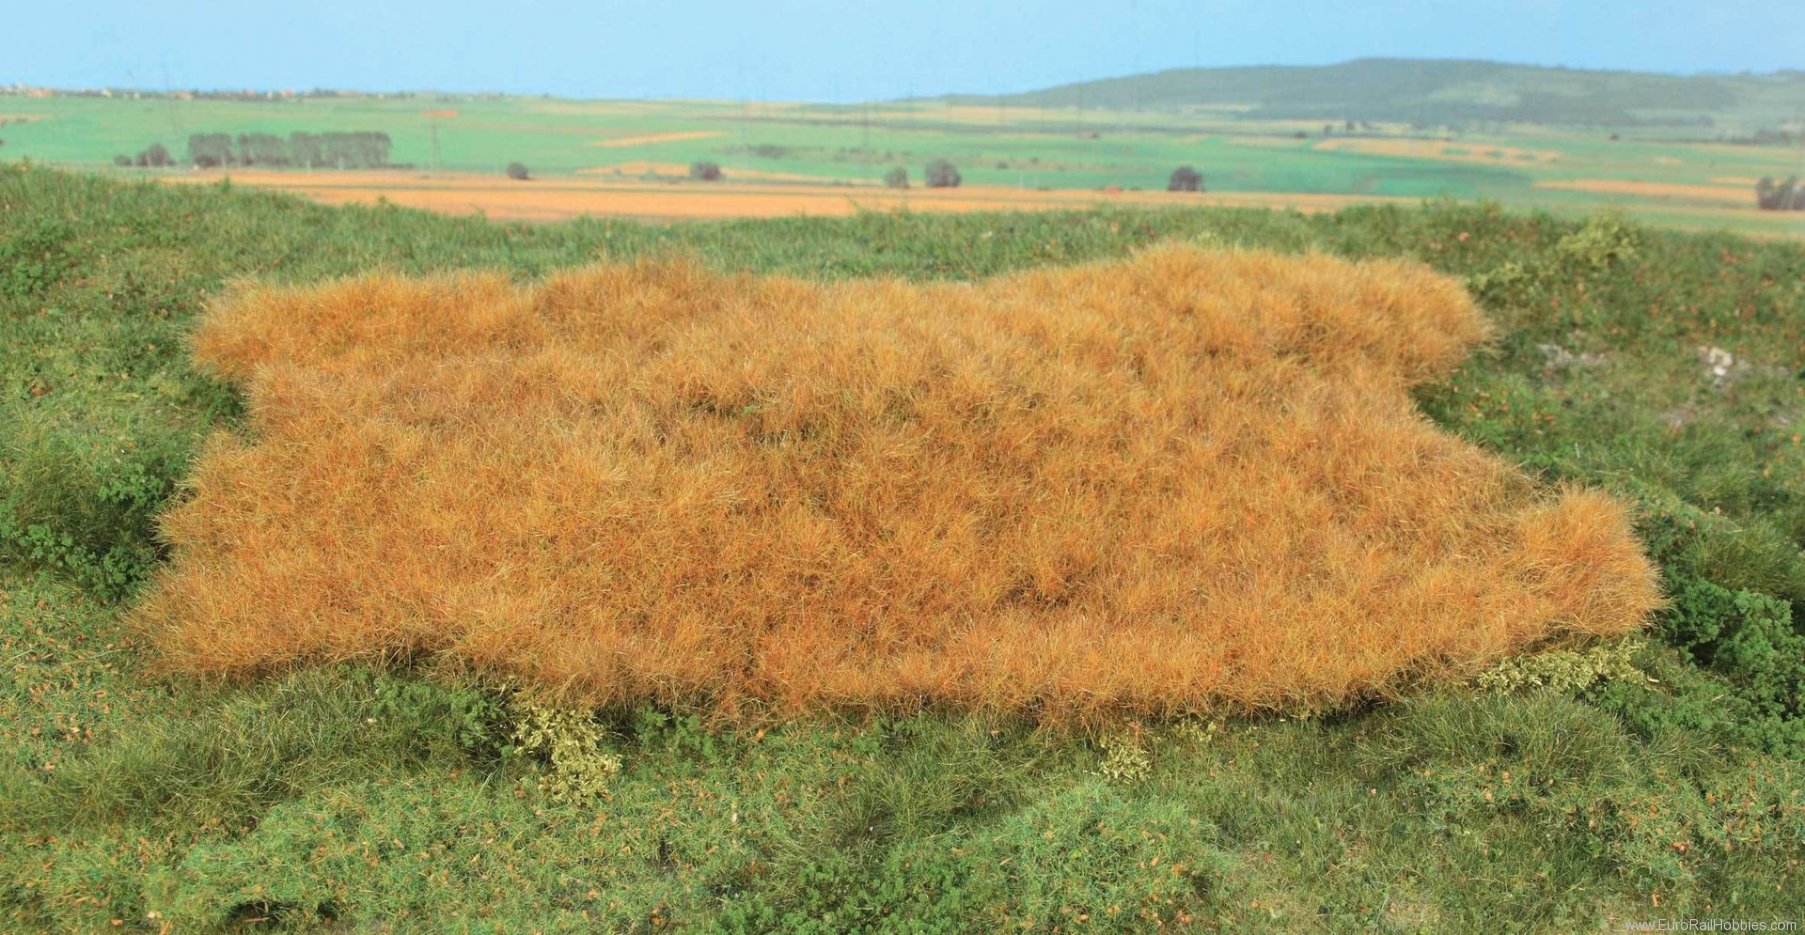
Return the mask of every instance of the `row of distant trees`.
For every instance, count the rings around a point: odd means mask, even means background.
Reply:
[[[392,143],[388,134],[383,132],[335,132],[315,133],[296,131],[285,137],[264,133],[247,133],[234,136],[224,133],[191,134],[188,141],[188,156],[191,163],[200,168],[248,166],[349,169],[388,167]]]
[[[923,181],[925,186],[931,188],[950,188],[959,187],[962,183],[962,176],[954,164],[944,158],[929,161],[924,168]],[[897,166],[887,172],[883,179],[885,186],[894,189],[906,189],[910,187],[909,173],[905,167]]]
[[[1782,182],[1776,183],[1772,177],[1763,177],[1757,182],[1756,191],[1758,206],[1761,210],[1788,211],[1805,211],[1805,185],[1801,185],[1796,177],[1789,177]]]
[[[336,132],[314,133],[297,131],[286,137],[264,133],[229,134],[223,133],[192,134],[188,140],[188,161],[197,168],[254,166],[347,169],[388,167],[392,144],[388,134],[381,132]],[[154,143],[133,156],[123,154],[113,157],[116,166],[169,167],[178,163],[162,143]]]
[[[957,168],[948,160],[935,160],[928,163],[924,172],[924,184],[930,188],[943,188],[958,187],[963,181]],[[1204,192],[1204,179],[1201,173],[1188,164],[1174,170],[1169,178],[1168,191]],[[887,188],[906,189],[910,187],[908,171],[903,167],[899,166],[892,169],[882,179]]]
[[[133,156],[122,154],[114,156],[114,164],[123,167],[167,167],[176,164],[167,149],[160,143],[153,143]]]

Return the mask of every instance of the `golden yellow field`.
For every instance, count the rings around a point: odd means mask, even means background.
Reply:
[[[1414,203],[1415,199],[1330,194],[1114,192],[1072,190],[1042,191],[994,187],[892,190],[866,186],[720,182],[704,183],[562,178],[518,182],[494,175],[376,171],[317,172],[234,170],[227,172],[196,172],[162,176],[163,181],[179,184],[215,183],[229,176],[233,183],[294,192],[328,204],[390,202],[399,205],[455,214],[481,213],[496,219],[547,221],[588,215],[656,219],[810,216],[846,216],[867,210],[949,212],[1077,209],[1109,204],[1154,206],[1201,205],[1288,208],[1308,212],[1335,210],[1351,204],[1381,202]]]
[[[1681,184],[1618,179],[1578,179],[1574,180],[1547,180],[1535,183],[1535,188],[1586,192],[1598,194],[1621,195],[1662,200],[1677,200],[1719,203],[1747,210],[1752,198],[1750,186]]]
[[[691,141],[718,137],[724,135],[722,131],[675,131],[653,134],[646,134],[605,139],[593,142],[587,145],[605,148],[630,148],[650,144]]]
[[[1430,426],[1410,400],[1411,386],[1446,376],[1491,330],[1457,282],[1413,263],[1166,247],[1126,261],[1026,272],[968,285],[718,275],[684,263],[600,267],[521,287],[499,272],[418,280],[382,275],[310,287],[244,287],[213,310],[194,339],[198,360],[249,392],[249,436],[215,436],[161,529],[174,555],[136,616],[172,668],[207,674],[251,673],[307,662],[420,654],[516,679],[542,694],[596,705],[651,700],[733,716],[948,706],[1036,712],[1052,722],[1236,707],[1310,708],[1466,675],[1508,653],[1566,635],[1611,636],[1635,629],[1661,596],[1620,505],[1595,492],[1543,490],[1510,463]]]

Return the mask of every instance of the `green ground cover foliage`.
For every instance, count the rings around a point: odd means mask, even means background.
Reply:
[[[1805,446],[1805,249],[1720,235],[1666,234],[1603,218],[1577,222],[1468,205],[1352,209],[1326,217],[1216,209],[1035,215],[891,216],[653,226],[597,221],[523,227],[384,208],[329,209],[258,192],[138,185],[15,165],[0,170],[0,749],[0,929],[23,931],[746,931],[890,932],[1145,931],[1160,922],[1210,930],[1446,931],[1498,926],[1557,933],[1633,919],[1797,917],[1805,901],[1805,635]],[[1511,663],[1471,687],[1330,715],[1129,725],[1103,738],[1053,734],[1028,723],[952,713],[727,730],[651,708],[571,719],[429,665],[309,670],[233,686],[169,681],[148,672],[119,615],[161,557],[153,526],[204,433],[236,422],[239,400],[189,367],[183,337],[206,300],[235,276],[304,281],[370,269],[504,268],[523,278],[591,260],[683,253],[725,270],[953,279],[1109,256],[1161,239],[1418,258],[1468,280],[1503,335],[1447,383],[1420,394],[1426,416],[1554,482],[1596,484],[1634,501],[1672,601],[1641,638]]]

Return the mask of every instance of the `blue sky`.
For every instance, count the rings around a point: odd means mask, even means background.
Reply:
[[[216,2],[59,2],[10,3],[0,41],[0,82],[73,87],[498,91],[580,97],[694,97],[848,101],[946,93],[1026,90],[1072,81],[1193,65],[1326,64],[1364,56],[1483,58],[1538,64],[1683,72],[1805,68],[1796,0],[1709,2],[1705,0],[1506,0],[1456,3],[1421,0],[1158,2],[1154,1],[985,3],[978,0],[898,0],[869,4],[811,0],[585,3],[520,0]]]

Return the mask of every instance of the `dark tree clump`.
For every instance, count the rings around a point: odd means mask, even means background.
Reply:
[[[1776,183],[1772,177],[1763,177],[1756,185],[1757,206],[1762,210],[1781,211],[1805,211],[1805,185],[1801,185],[1796,177],[1789,177],[1782,182]]]
[[[711,161],[697,161],[691,163],[689,172],[692,179],[704,181],[717,181],[722,179],[723,173],[719,165]]]
[[[939,159],[928,163],[924,170],[924,184],[930,188],[951,188],[961,186],[962,178],[956,167],[950,161]]]
[[[530,179],[530,174],[528,169],[523,163],[517,162],[510,162],[507,166],[505,171],[508,178],[518,181],[524,181]]]
[[[293,163],[288,142],[281,137],[265,133],[253,134],[239,134],[238,139],[239,160],[243,165],[284,167]]]
[[[131,167],[133,164],[133,157],[121,154],[113,157],[113,165],[123,167]]]
[[[140,167],[167,167],[174,164],[173,160],[166,148],[161,143],[153,143],[137,155],[135,164]]]
[[[198,168],[216,168],[233,164],[234,160],[232,137],[224,133],[197,133],[190,136],[188,142],[188,153],[190,162]]]
[[[885,187],[893,189],[906,189],[910,187],[908,174],[906,169],[900,166],[892,169],[885,175],[883,180]]]
[[[1168,187],[1168,191],[1179,192],[1204,192],[1204,178],[1199,172],[1189,165],[1177,167],[1170,175]]]
[[[324,143],[319,135],[302,131],[296,131],[290,134],[288,145],[288,159],[292,165],[305,168],[320,168],[326,165]]]

